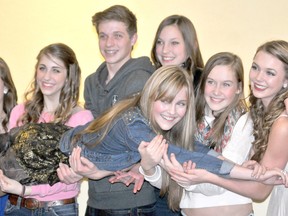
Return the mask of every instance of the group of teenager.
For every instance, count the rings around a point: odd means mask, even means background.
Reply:
[[[273,189],[268,209],[267,215],[287,215],[288,183],[286,175],[288,154],[288,117],[284,101],[288,96],[288,42],[281,40],[270,41],[263,44],[256,51],[249,74],[250,87],[249,108],[244,97],[244,72],[241,59],[235,54],[228,52],[220,52],[210,57],[204,66],[195,28],[190,20],[184,16],[174,15],[165,18],[158,27],[152,47],[151,56],[152,63],[148,57],[132,58],[131,53],[137,39],[137,19],[129,9],[118,4],[93,15],[92,20],[98,35],[100,52],[105,60],[94,73],[86,77],[84,89],[85,109],[79,105],[79,91],[81,71],[75,54],[71,48],[61,43],[49,44],[38,53],[34,77],[29,89],[25,94],[25,102],[17,105],[17,93],[8,67],[4,60],[0,59],[0,107],[1,133],[9,133],[12,129],[35,123],[51,123],[70,127],[64,134],[60,134],[59,146],[55,151],[62,152],[70,163],[59,162],[59,166],[51,167],[60,180],[52,185],[47,182],[24,184],[18,179],[12,179],[5,168],[0,166],[0,186],[3,194],[1,210],[3,215],[79,215],[77,197],[79,193],[82,179],[87,177],[89,185],[86,216],[114,216],[143,215],[147,216],[180,215],[197,216],[216,215],[253,216],[252,200],[262,201],[266,199]],[[31,126],[18,134],[26,141],[21,146],[28,145]],[[20,159],[32,157],[37,153],[30,152]],[[32,164],[40,169],[42,164]]]

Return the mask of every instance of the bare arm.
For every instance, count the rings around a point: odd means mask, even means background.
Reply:
[[[263,158],[261,164],[269,169],[275,168],[283,169],[287,163],[288,155],[288,145],[285,143],[288,139],[288,118],[279,118],[274,124],[271,129],[267,148]],[[262,201],[266,199],[269,195],[273,189],[273,185],[269,185],[263,184],[259,182],[253,181],[244,181],[233,179],[225,179],[203,170],[201,174],[203,178],[201,181],[215,184],[225,188],[236,193],[246,196],[258,201]],[[182,174],[178,171],[173,171],[172,174],[176,179],[183,181],[189,179],[188,175]],[[239,172],[239,168],[236,167],[236,169],[232,169],[231,176],[236,178],[241,177]],[[282,182],[276,177],[270,179],[270,184],[274,184],[278,184]],[[190,175],[190,179],[192,182],[192,176],[198,175],[196,170],[192,170],[188,172]],[[284,180],[287,179],[287,175],[284,176]],[[287,187],[287,181],[286,184]]]

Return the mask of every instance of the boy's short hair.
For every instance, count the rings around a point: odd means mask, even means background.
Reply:
[[[108,21],[113,20],[123,22],[127,27],[127,31],[130,37],[132,37],[136,32],[137,34],[137,19],[135,15],[127,8],[125,6],[119,5],[114,5],[101,12],[97,12],[92,18],[92,22],[93,24],[96,28],[97,33],[99,34],[99,24],[104,21]]]

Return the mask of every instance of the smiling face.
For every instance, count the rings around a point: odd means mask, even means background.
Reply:
[[[175,97],[172,101],[163,99],[155,101],[153,105],[152,111],[154,119],[161,129],[165,131],[169,130],[183,118],[186,112],[187,108],[187,89],[183,87],[176,95]]]
[[[132,48],[135,43],[137,38],[136,34],[130,37],[126,26],[123,22],[112,20],[107,20],[109,21],[104,21],[99,24],[99,31],[98,35],[99,39],[99,45],[100,51],[108,66],[110,65],[116,67],[121,67],[125,62],[129,60],[131,56],[131,52]]]
[[[39,61],[36,69],[37,75],[36,80],[37,78],[37,83],[44,97],[48,97],[58,103],[59,101],[61,91],[65,83],[67,76],[67,70],[63,62],[63,61],[60,60],[50,55],[49,57],[45,55],[43,55],[40,59]]]
[[[255,55],[253,63],[251,67],[249,75],[251,87],[252,92],[255,97],[261,99],[265,107],[267,107],[276,94],[280,91],[284,84],[287,84],[288,82],[285,76],[284,64],[278,59],[272,55],[267,53],[263,51],[260,51]]]
[[[240,85],[238,85],[238,81],[237,81],[235,72],[231,70],[231,66],[227,65],[216,65],[211,71],[208,76],[205,84],[204,97],[207,104],[211,111],[218,113],[221,112],[232,103],[235,97],[235,95],[240,93],[241,92]]]
[[[164,27],[161,32],[157,41],[156,48],[156,55],[162,66],[169,65],[179,65],[186,61],[187,57],[188,59],[187,54],[183,37],[179,29],[176,25],[169,25],[165,27]]]

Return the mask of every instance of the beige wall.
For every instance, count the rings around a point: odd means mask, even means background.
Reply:
[[[134,50],[133,56],[150,55],[151,44],[157,27],[161,20],[170,14],[181,14],[190,18],[197,29],[201,50],[205,61],[214,53],[222,51],[230,51],[239,55],[243,61],[246,73],[246,78],[255,51],[258,46],[267,40],[278,39],[288,40],[287,16],[288,0],[200,0],[126,0],[51,0],[47,1],[41,0],[0,0],[0,56],[6,60],[10,67],[18,90],[19,102],[23,100],[23,93],[32,78],[36,55],[45,46],[51,43],[58,42],[65,43],[73,48],[76,53],[82,69],[82,83],[86,76],[95,70],[102,61],[97,45],[97,37],[91,22],[91,17],[94,13],[114,4],[122,4],[130,8],[136,15],[138,19],[138,31],[139,35],[138,42]],[[81,195],[80,206],[81,216],[83,214],[87,197],[86,192],[86,184]],[[264,215],[266,204],[256,205],[256,215]]]

